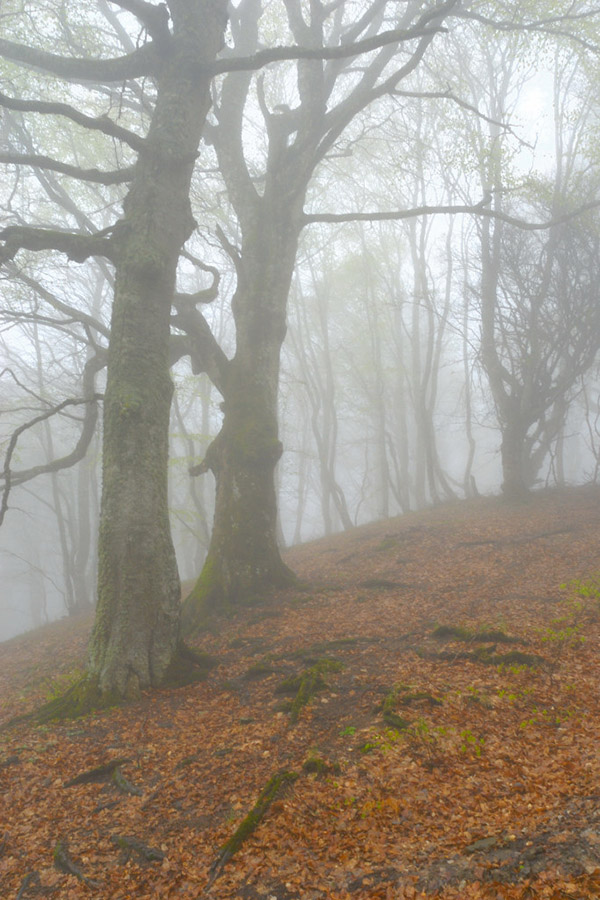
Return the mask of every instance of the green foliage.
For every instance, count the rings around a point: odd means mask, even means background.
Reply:
[[[485,745],[485,739],[481,737],[478,737],[471,732],[470,729],[463,729],[459,734],[461,741],[460,752],[465,754],[468,753],[475,755],[475,757],[480,758]]]
[[[541,707],[534,707],[531,716],[520,722],[520,729],[524,730],[532,726],[549,726],[556,727],[573,718],[575,711],[571,709],[560,709]]]
[[[585,580],[575,579],[561,585],[561,589],[567,593],[567,597],[562,602],[562,613],[553,619],[548,627],[540,630],[540,639],[550,652],[552,665],[551,675],[559,665],[565,653],[569,650],[575,650],[585,642],[583,631],[585,625],[591,622],[597,622],[600,617],[600,574],[596,574]]]
[[[346,727],[342,729],[339,733],[340,736],[349,736],[353,735],[356,731],[356,727],[354,726],[346,726]]]

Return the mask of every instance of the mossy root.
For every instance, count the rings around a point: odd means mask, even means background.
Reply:
[[[281,771],[271,777],[261,792],[254,806],[240,824],[234,833],[221,848],[210,870],[211,874],[207,889],[218,878],[223,868],[262,821],[272,803],[276,797],[283,789],[292,784],[298,779],[299,775],[293,771]]]

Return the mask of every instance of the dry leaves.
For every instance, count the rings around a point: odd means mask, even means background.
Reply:
[[[502,900],[585,898],[600,897],[600,770],[599,611],[587,601],[578,635],[547,639],[566,628],[552,621],[574,615],[559,584],[600,569],[600,494],[589,489],[538,495],[531,504],[512,508],[492,498],[463,503],[374,525],[290,550],[287,560],[312,587],[309,591],[287,591],[222,623],[220,632],[199,642],[221,662],[205,683],[146,697],[141,703],[73,722],[39,728],[20,726],[0,736],[0,894],[7,898],[149,898],[280,899],[492,898]],[[63,622],[0,646],[1,718],[25,712],[45,698],[59,658],[64,677],[84,660],[82,624]],[[274,772],[294,769],[301,777],[281,796],[206,892],[211,866]],[[337,659],[344,667],[326,674],[326,684],[292,726],[275,689],[283,680],[299,674],[315,658]],[[117,758],[123,759],[122,774],[142,795],[121,793],[110,779],[65,786],[66,781]],[[489,657],[515,650],[544,657],[542,666],[489,664]],[[72,865],[100,888],[55,868],[53,853],[65,839]],[[383,723],[382,702],[392,694],[395,713],[411,723],[404,731]],[[116,835],[160,851],[155,860],[119,848]],[[431,636],[436,623],[464,627],[466,636],[442,641]],[[477,632],[492,627],[518,639],[517,643],[478,642]]]

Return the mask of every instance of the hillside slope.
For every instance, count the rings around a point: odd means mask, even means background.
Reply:
[[[600,602],[595,594],[573,603],[574,591],[559,585],[600,570],[600,492],[581,489],[537,495],[528,505],[513,507],[491,498],[459,503],[377,524],[289,550],[287,560],[307,585],[280,593],[215,625],[196,642],[218,660],[205,683],[147,696],[138,704],[46,728],[18,725],[0,733],[0,896],[8,898],[205,898],[362,900],[366,898],[583,898],[600,896],[600,703],[599,678]],[[0,645],[0,721],[26,711],[62,687],[84,661],[87,624],[64,621]]]

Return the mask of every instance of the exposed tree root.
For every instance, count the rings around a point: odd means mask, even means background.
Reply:
[[[120,862],[125,863],[134,855],[144,862],[161,861],[165,858],[165,854],[161,850],[151,847],[136,837],[127,835],[119,835],[115,834],[110,837],[111,842],[117,846],[121,851]]]
[[[126,763],[130,762],[131,758],[115,758],[107,763],[96,767],[80,774],[70,779],[64,783],[64,787],[70,787],[82,784],[95,783],[106,781],[113,777],[114,771]]]
[[[43,724],[53,721],[78,718],[103,709],[119,705],[124,700],[115,692],[102,692],[99,686],[98,677],[85,675],[63,694],[46,703],[31,715],[31,720],[36,724]]]
[[[55,868],[60,871],[66,874],[70,874],[74,876],[88,887],[92,889],[97,889],[99,884],[86,876],[80,867],[75,864],[69,853],[67,838],[60,838],[55,847],[53,855]]]
[[[160,687],[174,688],[181,687],[204,680],[212,669],[218,665],[217,659],[209,654],[201,651],[196,650],[181,641],[176,655],[168,668],[162,683]]]
[[[19,890],[16,896],[15,900],[24,900],[30,888],[35,891],[39,887],[41,883],[38,871],[32,871],[25,876],[22,882]]]
[[[296,725],[301,711],[319,691],[326,689],[328,686],[323,677],[324,673],[338,671],[343,668],[343,664],[337,660],[326,658],[320,660],[298,675],[286,679],[276,688],[277,693],[289,693],[294,694],[294,698],[290,703],[288,708],[291,723]]]
[[[509,635],[500,629],[482,629],[474,631],[464,626],[460,626],[440,624],[432,631],[431,636],[437,639],[453,639],[476,643],[480,642],[485,643],[495,642],[496,643],[524,643],[523,639]]]
[[[294,783],[298,777],[298,773],[291,771],[284,771],[276,774],[271,777],[261,792],[256,803],[252,809],[240,824],[234,833],[221,848],[211,867],[209,881],[206,890],[214,883],[227,863],[240,848],[244,842],[254,831],[263,819],[276,796],[286,787]]]
[[[18,724],[28,722],[39,725],[51,722],[78,718],[105,709],[121,705],[128,700],[116,691],[101,692],[98,677],[86,674],[72,685],[62,694],[30,713],[14,717],[0,727],[0,731],[4,731]],[[209,654],[194,650],[181,641],[174,658],[167,670],[161,684],[156,687],[173,688],[185,686],[205,679],[210,671],[218,664],[217,660]]]
[[[548,661],[540,655],[527,653],[515,650],[504,653],[495,653],[495,647],[483,647],[473,651],[438,651],[440,652],[430,651],[421,648],[415,651],[421,659],[427,659],[453,662],[457,660],[464,660],[489,665],[523,665],[535,668],[548,667]]]

